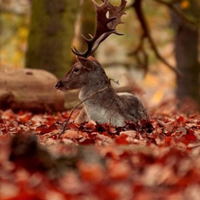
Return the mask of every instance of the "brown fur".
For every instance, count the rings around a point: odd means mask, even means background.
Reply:
[[[90,120],[93,120],[99,123],[110,123],[115,126],[120,127],[125,125],[125,121],[131,121],[135,123],[140,122],[144,120],[148,121],[149,119],[147,112],[142,103],[135,95],[127,93],[116,93],[112,87],[110,81],[106,75],[104,70],[97,60],[92,57],[86,58],[78,57],[79,62],[75,63],[67,74],[56,84],[56,88],[65,91],[65,90],[78,89],[80,88],[79,99],[82,101],[86,99],[83,103],[84,107],[76,120],[81,123],[82,122]],[[107,88],[101,92],[97,92],[105,88]],[[76,72],[78,67],[79,72]],[[94,95],[90,98],[87,98],[92,95]]]

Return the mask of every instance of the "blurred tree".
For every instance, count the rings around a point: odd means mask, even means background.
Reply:
[[[144,12],[143,3],[146,1],[142,0],[136,0],[127,8],[133,8],[139,21],[141,28],[142,32],[140,36],[139,37],[139,43],[135,49],[130,54],[130,55],[134,55],[137,59],[138,65],[143,67],[146,70],[144,71],[148,71],[149,61],[149,55],[146,48],[145,44],[145,40],[147,40],[151,48],[158,60],[159,60],[172,70],[177,74],[180,75],[179,71],[173,66],[161,55],[159,51],[156,43],[153,37],[152,36],[152,31],[146,18],[146,13]],[[164,3],[165,4],[167,2],[160,0],[154,0],[160,3]],[[142,55],[142,59],[140,58],[140,54]]]
[[[80,33],[86,37],[87,38],[89,38],[89,35],[87,34],[94,34],[95,26],[95,9],[94,9],[92,1],[86,0],[84,0],[81,9],[81,28]],[[83,39],[83,37],[80,38],[81,44],[80,49],[81,51],[85,51],[87,49],[87,45],[86,43]]]
[[[148,69],[148,54],[146,49],[144,45],[144,39],[147,39],[149,43],[151,48],[155,54],[158,59],[171,69],[176,72],[177,76],[177,96],[180,101],[184,100],[184,98],[189,97],[195,100],[200,104],[200,94],[199,90],[200,84],[200,64],[198,60],[198,47],[199,27],[198,27],[200,20],[200,5],[198,0],[172,0],[168,1],[162,0],[153,0],[156,2],[169,8],[172,14],[172,20],[175,30],[175,56],[177,64],[176,68],[169,63],[159,52],[156,44],[151,34],[151,30],[148,23],[142,6],[144,1],[145,0],[135,0],[129,7],[134,9],[140,23],[142,31],[139,44],[135,49],[132,54],[137,57],[139,54],[143,54],[143,61],[139,60],[139,64],[145,66],[145,69]]]
[[[173,13],[172,14],[172,23],[175,30],[175,56],[177,64],[177,68],[181,71],[182,75],[181,77],[177,77],[177,96],[180,100],[184,100],[186,97],[190,97],[200,103],[200,91],[199,93],[200,85],[200,64],[198,60],[198,43],[199,31],[198,26],[194,26],[193,24],[188,23],[182,18]],[[189,18],[193,19],[200,22],[200,5],[198,0],[190,0],[188,1],[183,1],[177,5],[180,10]]]
[[[80,2],[77,0],[69,1],[71,0],[61,0],[57,1],[51,0],[41,0],[37,1],[33,0],[32,3],[32,10],[30,30],[28,41],[28,49],[26,55],[26,67],[31,68],[35,68],[44,69],[54,73],[58,78],[64,75],[71,64],[71,52],[70,48],[74,33],[74,26],[78,11]]]

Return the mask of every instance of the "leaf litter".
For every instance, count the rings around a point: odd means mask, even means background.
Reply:
[[[189,199],[198,200],[200,195],[200,117],[198,113],[181,112],[180,110],[175,109],[168,111],[166,105],[162,105],[151,113],[151,124],[153,128],[151,133],[145,128],[136,129],[132,123],[128,122],[125,127],[120,128],[116,128],[108,124],[98,124],[93,121],[86,122],[82,124],[77,124],[73,123],[76,113],[72,117],[64,133],[58,137],[63,124],[71,113],[67,112],[48,114],[36,114],[21,111],[15,114],[12,110],[0,111],[0,195],[2,200],[32,199],[47,200],[55,199],[62,200],[66,199],[73,200],[97,199],[104,200],[111,199],[115,200],[170,199]]]

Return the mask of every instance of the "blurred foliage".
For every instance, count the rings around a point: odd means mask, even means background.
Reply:
[[[27,0],[13,1],[15,0],[2,0],[0,3],[0,21],[1,25],[0,40],[0,51],[1,55],[0,60],[0,69],[5,68],[20,68],[25,65],[24,64],[24,56],[26,48],[27,39],[29,27],[30,9],[30,2]]]
[[[120,25],[117,29],[119,32],[124,34],[123,38],[114,35],[109,37],[111,38],[105,41],[99,48],[97,55],[99,58],[105,62],[108,60],[108,55],[111,61],[128,63],[132,63],[130,65],[137,68],[138,66],[134,55],[132,56],[128,56],[138,45],[140,41],[140,37],[142,33],[142,29],[141,28],[140,23],[133,9],[130,8],[126,10],[126,14],[123,17],[124,24]],[[167,57],[169,53],[168,49],[165,53],[165,46],[173,42],[173,31],[170,27],[170,17],[168,8],[157,3],[153,1],[143,1],[143,7],[146,19],[149,24],[150,31],[153,39],[163,55]],[[149,44],[145,38],[144,42],[144,46],[149,56],[149,63],[152,64],[156,62],[157,60]],[[127,1],[127,7],[128,7],[135,1]],[[174,52],[170,51],[171,55]]]
[[[31,0],[0,0],[0,69],[5,68],[19,68],[24,67],[24,61],[27,43],[27,38],[29,30],[30,16]],[[117,27],[118,32],[125,34],[121,37],[114,35],[109,36],[109,39],[103,42],[98,49],[95,56],[100,60],[103,65],[114,66],[117,62],[119,65],[127,66],[130,68],[138,69],[137,61],[134,56],[127,56],[138,46],[142,29],[134,9],[128,8],[130,9],[126,9],[126,14],[121,18],[125,23]],[[174,53],[174,31],[171,27],[171,21],[169,11],[169,7],[158,3],[156,0],[143,0],[142,4],[145,16],[149,25],[152,37],[157,46],[161,55],[175,66]],[[145,38],[144,43],[145,49],[149,57],[150,69],[143,82],[140,78],[144,75],[143,71],[131,73],[128,78],[136,79],[136,82],[140,81],[142,87],[146,88],[147,99],[151,98],[154,103],[159,102],[162,98],[166,98],[166,93],[172,94],[176,86],[175,78],[175,74],[158,61],[147,40]],[[73,42],[73,46],[74,46],[81,50],[85,50],[85,45],[80,36],[82,32],[87,38],[87,33],[93,33],[95,25],[94,8],[89,0],[79,0],[82,6],[82,10],[78,15],[78,20],[75,27],[75,34]],[[181,0],[180,8],[186,11],[190,6],[190,0]],[[119,5],[120,0],[110,0],[111,3],[115,5]],[[127,0],[127,7],[129,7],[136,0]],[[193,16],[188,15],[189,19],[193,21]],[[96,0],[97,3],[101,3],[101,0]],[[163,0],[163,2],[172,2],[167,0]],[[175,2],[180,0],[171,0]],[[199,4],[200,0],[196,0]]]
[[[24,56],[26,49],[26,45],[29,28],[30,16],[30,1],[26,0],[14,1],[16,0],[2,0],[0,5],[1,11],[1,23],[2,28],[0,41],[1,59],[0,63],[1,67],[8,67],[19,68],[24,66]],[[140,25],[132,9],[129,9],[125,12],[127,13],[123,18],[124,24],[118,27],[118,31],[125,34],[125,37],[111,36],[109,40],[105,41],[99,49],[99,55],[103,54],[106,60],[109,55],[113,55],[113,59],[122,57],[118,55],[118,48],[123,49],[119,52],[123,52],[125,59],[127,59],[127,54],[132,51],[138,43],[140,33],[141,35],[141,30]],[[158,4],[153,1],[145,1],[143,6],[150,26],[151,30],[153,30],[152,34],[157,44],[161,47],[168,43],[172,41],[173,34],[169,26],[170,21],[168,11],[166,7]],[[85,6],[83,5],[84,10],[82,11],[82,15],[85,20],[81,29],[79,32],[80,33],[82,29],[84,34],[87,33],[88,27],[84,25],[89,21],[90,28],[90,33],[94,26],[91,25],[95,23],[94,19],[90,19],[90,15],[93,18],[94,16],[94,8],[89,6],[87,0],[86,1]],[[155,61],[154,53],[150,54],[151,61]],[[111,0],[111,3],[118,5],[119,1],[117,0]],[[92,12],[86,12],[87,9],[92,10]],[[146,48],[150,50],[150,48],[147,43]],[[133,2],[128,1],[128,5]],[[106,51],[105,49],[103,46],[106,46]],[[103,48],[104,51],[100,53]],[[96,1],[100,3],[100,0]]]

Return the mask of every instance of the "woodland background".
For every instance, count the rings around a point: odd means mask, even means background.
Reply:
[[[101,45],[96,54],[97,59],[110,71],[109,76],[114,79],[118,79],[122,87],[125,84],[131,84],[127,80],[138,83],[144,91],[151,106],[157,103],[161,100],[171,98],[175,93],[180,101],[189,96],[199,102],[199,38],[199,0],[168,1],[156,0],[147,1],[143,0],[128,1],[127,5],[126,14],[123,18],[124,24],[117,29],[125,35],[121,37],[113,35]],[[78,0],[71,2],[64,0],[57,2],[39,1],[31,1],[21,0],[16,2],[9,0],[1,0],[0,10],[1,14],[0,52],[1,50],[0,65],[1,71],[13,68],[17,69],[26,67],[27,68],[45,69],[51,72],[59,78],[63,76],[76,59],[71,52],[71,46],[84,50],[85,46],[81,34],[87,36],[88,33],[93,34],[95,26],[95,13],[91,1],[80,1]],[[111,2],[117,5],[119,2],[114,0]],[[119,68],[118,73],[113,73]]]
[[[53,88],[58,79],[64,75],[76,59],[71,52],[71,45],[84,51],[85,47],[81,34],[93,33],[95,25],[95,19],[93,6],[90,0],[0,0],[0,199],[5,200],[56,200],[111,200],[181,200],[186,199],[199,200],[200,192],[200,116],[198,110],[200,99],[199,89],[200,57],[199,25],[200,19],[200,0],[128,0],[127,4],[126,13],[123,17],[124,24],[120,25],[117,30],[125,36],[110,36],[99,48],[95,56],[104,67],[109,77],[120,82],[118,87],[115,83],[116,90],[133,92],[138,94],[147,106],[153,128],[151,134],[142,128],[136,129],[131,122],[120,128],[113,127],[109,124],[98,124],[93,121],[78,124],[72,123],[79,112],[79,108],[74,111],[64,133],[60,136],[63,126],[71,115],[70,109],[77,103],[77,92],[66,93],[58,92]],[[118,5],[119,0],[110,0],[113,4]]]

